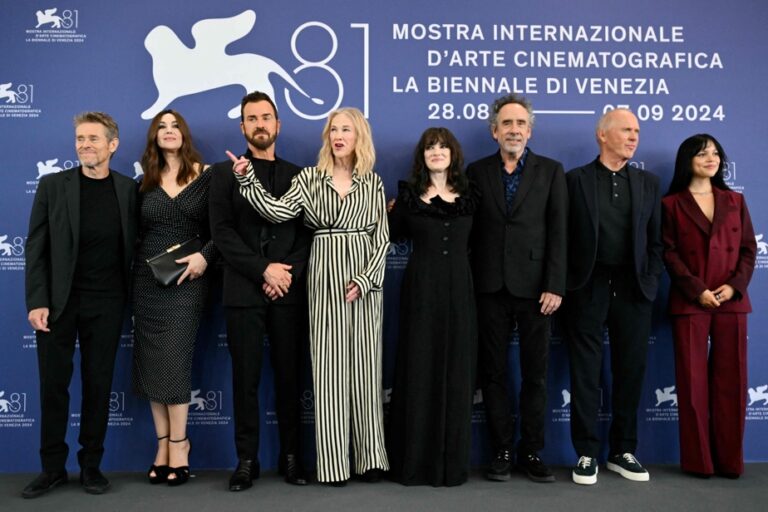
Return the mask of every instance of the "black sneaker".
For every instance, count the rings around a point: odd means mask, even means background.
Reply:
[[[634,481],[649,481],[649,474],[647,470],[646,471],[632,453],[624,453],[622,454],[616,454],[609,456],[607,463],[607,469],[618,473],[625,478]]]
[[[527,475],[529,479],[535,482],[555,482],[555,477],[547,465],[545,465],[538,455],[534,453],[530,454],[519,454],[517,460],[518,467]]]
[[[572,471],[572,478],[574,483],[584,485],[592,485],[597,483],[597,475],[598,471],[597,462],[595,458],[585,456],[581,456],[578,461],[577,464]]]
[[[487,479],[495,481],[506,481],[510,480],[511,462],[511,455],[510,450],[503,449],[498,452],[486,474]]]

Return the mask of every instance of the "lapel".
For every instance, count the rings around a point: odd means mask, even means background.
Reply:
[[[597,236],[599,227],[599,217],[597,205],[597,195],[596,160],[582,169],[579,179],[579,183],[586,206],[593,225],[595,236]]]
[[[500,152],[497,152],[495,158],[490,158],[491,161],[486,169],[486,178],[488,182],[487,190],[491,191],[494,200],[501,213],[502,217],[506,218],[506,210],[505,189],[501,174],[501,170],[502,162]]]
[[[517,192],[513,201],[510,214],[511,213],[512,216],[528,194],[537,178],[537,174],[536,170],[537,164],[537,156],[529,149],[524,166]]]
[[[629,179],[632,216],[632,221],[633,233],[638,233],[640,228],[640,215],[644,201],[644,179],[641,173],[635,168],[633,166],[627,165],[627,171]]]
[[[716,233],[725,222],[729,208],[728,194],[725,192],[713,186],[713,191],[715,203],[715,207],[711,229],[712,229],[712,233]]]
[[[72,235],[72,246],[76,249],[79,245],[80,211],[80,179],[81,167],[77,166],[70,174],[66,176],[64,186],[71,231]]]
[[[707,236],[710,234],[711,225],[696,202],[692,194],[686,189],[678,194],[677,200],[680,208],[699,229]],[[719,206],[717,203],[717,196],[715,196],[715,218],[717,217]]]

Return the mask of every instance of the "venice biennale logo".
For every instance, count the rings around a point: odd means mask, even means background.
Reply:
[[[675,386],[669,386],[662,389],[660,388],[655,389],[656,401],[655,407],[658,407],[667,402],[670,402],[670,406],[678,406],[677,394],[675,391]]]
[[[40,10],[36,11],[37,24],[34,28],[39,28],[47,24],[51,24],[53,28],[61,28],[63,20],[62,17],[55,14],[57,12],[57,8],[49,8],[51,9]]]
[[[227,54],[226,46],[248,35],[256,23],[256,13],[252,10],[247,10],[235,16],[226,18],[203,19],[197,22],[190,28],[195,42],[193,47],[187,47],[172,29],[164,25],[154,27],[145,38],[144,44],[153,61],[153,78],[158,91],[158,97],[154,104],[141,114],[143,119],[150,119],[178,98],[232,85],[241,85],[246,92],[260,90],[275,98],[275,92],[270,80],[270,75],[277,75],[291,87],[284,90],[285,101],[295,114],[306,119],[321,119],[340,105],[343,95],[343,84],[337,72],[326,64],[335,56],[338,45],[335,33],[329,26],[318,22],[305,23],[294,31],[291,43],[293,54],[301,64],[290,73],[282,66],[270,58],[254,53]],[[338,91],[335,103],[320,114],[308,114],[296,107],[291,99],[291,91],[297,92],[316,105],[328,105],[323,99],[311,96],[296,82],[294,75],[308,68],[317,68],[329,74],[335,81]],[[296,46],[296,40],[303,30],[314,26],[325,31],[331,39],[332,49],[324,59],[312,61],[302,58]],[[240,113],[239,102],[227,113],[231,119],[239,118]]]
[[[755,265],[755,269],[768,269],[768,241],[766,241],[764,237],[764,233],[755,233],[755,240],[757,249]]]
[[[757,255],[768,255],[768,242],[764,241],[764,236],[762,233],[755,236],[757,248]]]
[[[749,401],[748,406],[751,406],[759,402],[762,402],[762,405],[768,405],[768,385],[762,385],[755,388],[748,388]]]
[[[44,161],[38,161],[36,165],[37,165],[38,175],[36,179],[40,180],[39,179],[46,175],[61,172],[64,168],[56,165],[60,159],[57,158]]]
[[[143,177],[144,173],[144,172],[141,166],[140,162],[136,161],[133,165],[134,169],[134,174],[133,179],[137,180]]]
[[[5,99],[5,103],[15,104],[17,100],[18,96],[17,92],[11,90],[13,83],[9,81],[8,83],[0,84],[0,99]]]

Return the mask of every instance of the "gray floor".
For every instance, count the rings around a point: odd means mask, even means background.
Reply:
[[[226,491],[228,472],[201,471],[186,485],[175,488],[149,485],[141,473],[109,473],[112,484],[111,492],[101,496],[86,495],[76,482],[77,475],[70,475],[70,483],[34,500],[23,500],[19,492],[34,475],[24,474],[0,474],[0,512],[29,510],[65,512],[70,511],[168,511],[344,511],[348,510],[381,511],[558,511],[695,511],[768,511],[768,464],[748,464],[744,477],[735,481],[714,477],[708,480],[701,480],[680,473],[676,466],[650,466],[651,481],[647,483],[630,482],[602,468],[596,486],[578,486],[570,482],[569,468],[556,468],[557,483],[551,484],[534,484],[517,473],[509,483],[486,482],[478,472],[463,486],[451,488],[406,487],[390,482],[371,484],[352,482],[342,489],[315,484],[305,487],[288,486],[275,473],[267,473],[248,491],[233,493]]]

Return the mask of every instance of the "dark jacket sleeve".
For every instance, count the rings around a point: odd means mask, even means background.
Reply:
[[[653,190],[653,208],[651,216],[647,225],[647,250],[648,274],[658,278],[662,273],[664,269],[663,257],[664,247],[662,240],[662,226],[661,197],[658,177],[652,174],[648,173],[646,174],[652,178]]]
[[[547,246],[546,265],[543,283],[543,292],[549,292],[561,296],[565,296],[566,286],[567,260],[567,240],[569,199],[564,170],[562,164],[558,162],[553,176],[546,215],[547,237]]]
[[[200,234],[204,244],[200,252],[209,265],[215,262],[219,255],[218,249],[213,239],[212,238],[210,226],[210,181],[211,183],[213,169],[210,167],[202,171],[207,175],[200,177],[209,180],[206,189],[206,198],[207,203],[203,213],[204,217],[200,222],[201,230]]]
[[[232,170],[216,164],[212,170],[212,174],[209,192],[209,217],[212,240],[227,263],[254,282],[263,282],[263,274],[270,262],[267,258],[251,249],[243,240],[236,228],[236,219],[232,197],[235,187],[239,188],[232,175]]]
[[[50,286],[51,282],[50,242],[48,207],[49,195],[48,185],[50,180],[42,179],[39,183],[32,207],[30,218],[28,234],[25,247],[25,286],[27,311],[44,307],[50,308],[51,293]]]
[[[735,271],[731,277],[727,280],[727,284],[731,285],[741,297],[746,296],[746,290],[752,276],[756,259],[757,246],[750,215],[744,197],[740,194],[741,218],[741,241],[739,249],[739,257]]]

